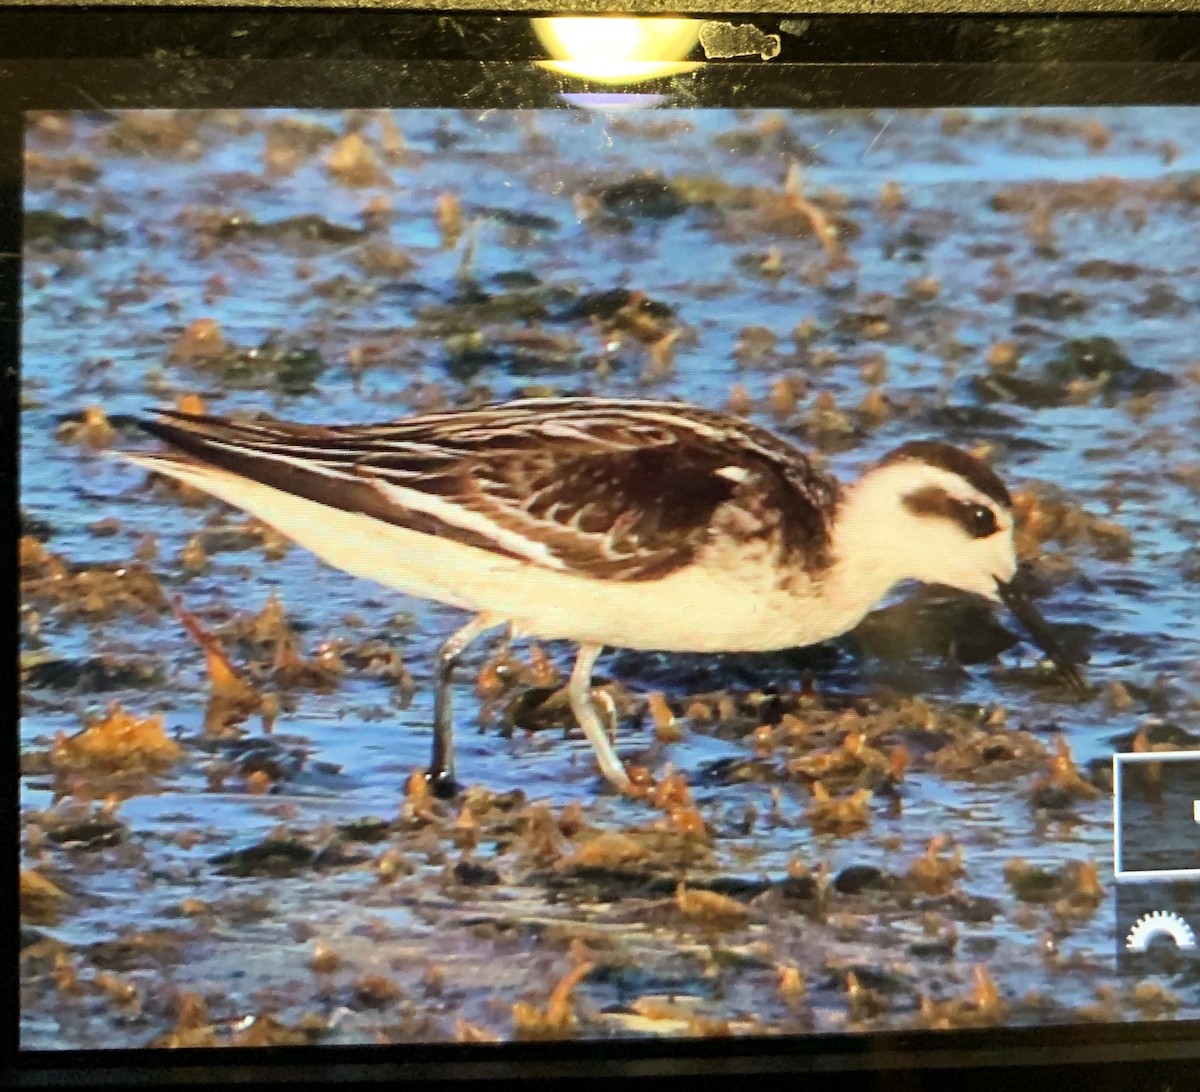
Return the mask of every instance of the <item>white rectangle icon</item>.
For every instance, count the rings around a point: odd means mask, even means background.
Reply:
[[[1186,751],[1113,753],[1113,808],[1114,880],[1128,882],[1180,879],[1200,879],[1200,868],[1124,870],[1122,863],[1121,789],[1121,766],[1134,763],[1191,761],[1200,765],[1200,751]],[[1193,800],[1193,821],[1200,823],[1200,800]],[[1200,840],[1200,830],[1196,836]]]

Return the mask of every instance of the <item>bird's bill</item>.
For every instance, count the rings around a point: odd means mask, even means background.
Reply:
[[[1017,589],[1014,581],[1004,582],[997,579],[997,589],[1000,599],[1025,629],[1036,644],[1056,666],[1069,686],[1080,696],[1088,696],[1087,685],[1078,667],[1065,653],[1042,616],[1021,590]]]

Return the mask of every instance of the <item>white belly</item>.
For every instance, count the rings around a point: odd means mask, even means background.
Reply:
[[[803,597],[804,581],[796,581],[799,593],[780,590],[776,573],[763,563],[746,562],[732,552],[706,566],[690,566],[660,580],[606,584],[487,553],[479,549],[399,528],[362,515],[337,510],[225,473],[139,455],[131,461],[182,480],[258,517],[334,567],[414,596],[503,617],[529,636],[658,651],[763,651],[810,644],[845,632],[858,621],[862,611],[836,610],[821,597]]]

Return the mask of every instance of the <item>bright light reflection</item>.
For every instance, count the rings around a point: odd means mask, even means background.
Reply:
[[[554,60],[537,63],[555,72],[608,84],[629,84],[686,72],[699,67],[699,62],[682,62],[698,41],[700,21],[687,19],[607,17],[555,17],[531,19],[535,33]]]
[[[644,110],[669,102],[669,96],[657,94],[613,92],[581,93],[561,93],[562,100],[574,106],[611,113],[627,110]]]

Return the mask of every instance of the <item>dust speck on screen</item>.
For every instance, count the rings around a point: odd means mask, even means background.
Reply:
[[[900,1031],[1199,1018],[1197,753],[1200,363],[1195,332],[1200,109],[1177,107],[881,110],[695,109],[612,91],[537,110],[301,109],[46,111],[26,114],[20,453],[22,1045],[28,1048],[413,1043]]]

